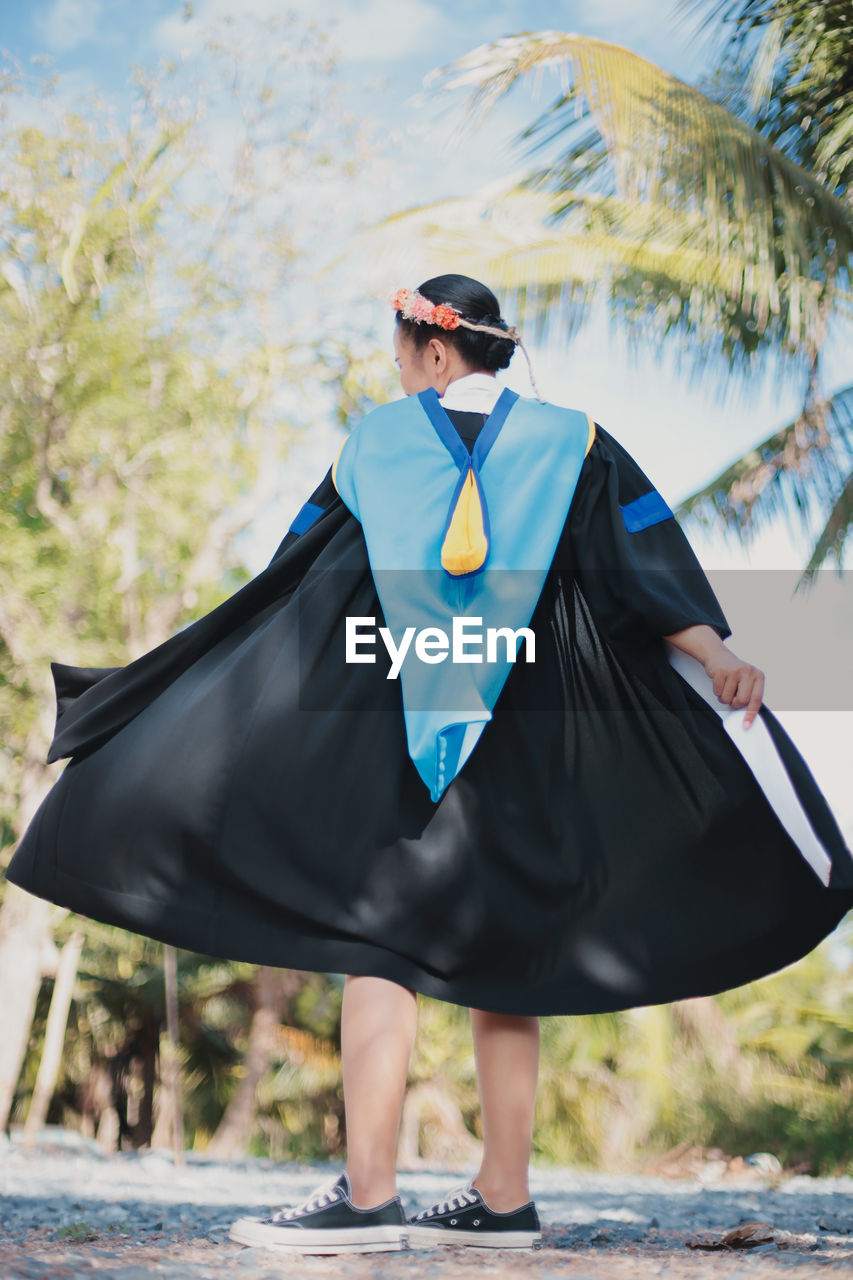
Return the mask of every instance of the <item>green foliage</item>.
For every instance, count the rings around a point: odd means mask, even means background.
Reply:
[[[68,1224],[55,1230],[55,1238],[75,1243],[88,1242],[98,1239],[99,1233],[97,1228],[82,1221]]]
[[[111,1223],[101,1227],[89,1224],[83,1221],[70,1223],[63,1227],[57,1228],[54,1234],[54,1238],[75,1243],[90,1242],[109,1235],[130,1233],[131,1227],[127,1222]]]
[[[788,1167],[797,1166],[816,1174],[844,1173],[853,1168],[853,1132],[849,1123],[853,1100],[853,961],[851,957],[852,921],[806,958],[778,974],[719,996],[594,1016],[543,1018],[541,1062],[534,1137],[534,1158],[545,1163],[636,1169],[681,1143],[718,1147],[741,1158],[767,1149]],[[466,1011],[423,1000],[419,1037],[411,1077],[413,1084],[432,1077],[447,1087],[473,1133],[478,1133],[476,1086]]]
[[[535,1162],[639,1170],[680,1143],[719,1148],[735,1157],[770,1150],[785,1166],[825,1175],[853,1172],[853,996],[853,921],[802,961],[780,973],[719,996],[594,1016],[542,1018],[542,1048],[533,1151]],[[312,1160],[342,1156],[344,1139],[339,1042],[341,982],[326,974],[301,973],[272,1061],[257,1090],[257,1113],[247,1150],[280,1160]],[[82,1101],[92,1075],[134,1044],[141,1029],[164,1026],[161,947],[145,939],[85,921],[86,943],[50,1122],[83,1128]],[[183,1106],[187,1146],[204,1151],[241,1076],[250,1016],[254,967],[179,952],[178,961]],[[472,1137],[482,1138],[473,1049],[467,1010],[420,996],[418,1033],[409,1076],[410,1089],[431,1085],[457,1110]],[[33,1027],[33,1045],[42,1042],[51,986],[45,982]],[[18,1118],[24,1116],[38,1055],[32,1054],[19,1090]],[[60,938],[82,922],[70,916],[59,929]],[[421,1151],[429,1158],[433,1136],[424,1131]]]
[[[743,543],[757,530],[771,525],[778,517],[793,512],[808,534],[816,510],[826,522],[811,552],[797,585],[810,583],[831,554],[841,566],[844,546],[853,522],[853,471],[848,470],[853,453],[853,387],[847,386],[828,398],[810,417],[802,414],[764,439],[683,500],[673,511],[679,520],[692,517],[708,527],[720,519]]]
[[[333,191],[367,158],[359,124],[338,111],[334,66],[321,33],[286,16],[250,24],[251,55],[229,23],[197,47],[190,74],[175,64],[136,74],[136,101],[120,123],[94,97],[69,113],[52,97],[55,81],[31,83],[11,66],[0,79],[0,850],[15,843],[38,795],[59,773],[43,764],[54,726],[50,660],[85,666],[125,665],[208,612],[249,578],[237,536],[277,500],[290,443],[323,408],[335,416],[335,379],[348,354],[341,344],[326,352],[305,344],[316,317],[304,304],[305,244],[338,216],[334,201],[318,202],[317,190]],[[86,921],[86,943],[51,1120],[97,1126],[118,1072],[128,1099],[125,1144],[145,1139],[141,1108],[149,1104],[163,1013],[161,947],[147,940]],[[182,956],[182,1069],[188,1134],[203,1145],[221,1117],[239,1070],[251,968]],[[34,1083],[50,992],[44,983],[14,1113],[21,1118]],[[304,1021],[328,1034],[335,1017],[335,996],[306,987]]]
[[[725,65],[747,67],[746,104],[764,134],[787,150],[834,188],[849,189],[853,168],[853,86],[850,79],[850,12],[845,3],[818,3],[814,0],[681,0],[686,9],[706,10],[705,22],[722,22],[725,35]]]
[[[9,70],[0,86],[0,800],[2,843],[15,839],[20,794],[35,787],[52,729],[50,659],[94,666],[124,665],[209,611],[249,578],[236,538],[274,501],[290,442],[309,416],[312,394],[334,414],[334,376],[346,353],[305,350],[304,327],[311,315],[283,304],[298,284],[307,214],[294,196],[272,202],[290,176],[322,170],[325,181],[341,180],[354,157],[342,146],[353,128],[336,117],[331,65],[321,35],[282,44],[291,22],[285,18],[258,26],[265,56],[244,61],[234,41],[211,40],[195,61],[201,82],[188,90],[175,66],[140,80],[130,124],[117,125],[92,101],[73,113],[52,110],[50,90]],[[231,145],[216,134],[225,101],[243,130]],[[314,208],[308,183],[312,233],[333,213]],[[315,114],[325,90],[327,115]]]
[[[853,1166],[853,1134],[849,1124],[853,1053],[853,961],[841,972],[832,957],[839,948],[838,936],[784,972],[716,997],[624,1012],[598,1019],[545,1020],[544,1029],[544,1064],[537,1131],[548,1136],[538,1150],[550,1159],[633,1166],[682,1142],[716,1147],[744,1157],[757,1150],[770,1150],[786,1165],[800,1165],[815,1173],[841,1173]]]

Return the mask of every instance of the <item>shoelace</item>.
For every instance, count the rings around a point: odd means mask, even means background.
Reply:
[[[343,1194],[342,1189],[334,1182],[324,1184],[312,1193],[306,1201],[297,1207],[281,1209],[272,1215],[271,1221],[276,1222],[289,1220],[308,1212],[314,1211],[341,1199]]]
[[[460,1186],[451,1190],[445,1198],[429,1208],[415,1215],[415,1220],[423,1219],[450,1211],[479,1203],[480,1199],[478,1195],[472,1192],[467,1184],[461,1184]]]

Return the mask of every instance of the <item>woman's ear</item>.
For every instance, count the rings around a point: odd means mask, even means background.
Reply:
[[[444,343],[439,339],[435,338],[431,338],[429,343],[430,347],[433,364],[436,372],[443,372],[447,365],[448,360],[447,349]]]

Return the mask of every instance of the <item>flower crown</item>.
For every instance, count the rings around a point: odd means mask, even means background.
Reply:
[[[449,303],[434,303],[417,291],[401,288],[393,295],[391,302],[395,311],[399,311],[404,319],[435,325],[447,330],[452,330],[460,326],[462,315]]]
[[[391,303],[395,310],[400,312],[403,318],[418,323],[432,324],[447,330],[453,330],[461,326],[477,331],[487,332],[516,342],[520,341],[520,336],[514,326],[505,328],[469,321],[450,303],[434,303],[416,290],[401,288],[391,297]]]
[[[461,326],[477,332],[484,332],[500,338],[508,339],[520,347],[526,359],[532,387],[538,399],[542,399],[537,389],[529,356],[517,328],[513,325],[505,328],[470,321],[464,318],[457,309],[448,303],[434,303],[416,290],[400,288],[390,297],[391,304],[403,319],[437,326],[448,331],[454,330]]]

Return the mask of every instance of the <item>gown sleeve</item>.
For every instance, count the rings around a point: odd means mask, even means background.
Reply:
[[[324,516],[334,509],[343,505],[342,500],[333,482],[333,468],[330,467],[321,481],[300,509],[273,555],[267,569],[304,534]]]
[[[352,519],[333,486],[330,469],[297,514],[266,568],[206,615],[189,624],[163,642],[123,667],[86,668],[51,662],[56,695],[56,726],[46,763],[94,749],[140,712],[183,671],[224,637],[274,602],[287,597],[330,536],[346,519]]]
[[[695,624],[709,624],[724,641],[732,633],[721,607],[702,568],[685,535],[665,500],[628,452],[596,422],[596,436],[583,464],[568,516],[570,545],[575,575],[597,625],[609,641],[631,645],[645,644]]]

